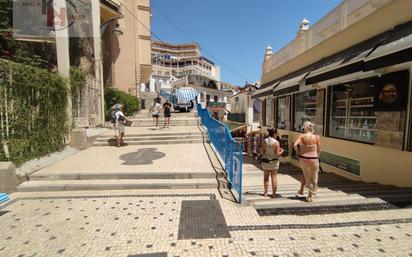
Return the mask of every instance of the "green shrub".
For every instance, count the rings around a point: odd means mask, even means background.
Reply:
[[[65,143],[65,136],[68,130],[68,122],[66,110],[67,104],[67,95],[68,91],[66,81],[57,74],[49,71],[31,66],[16,63],[0,59],[0,113],[2,117],[0,120],[0,153],[0,157],[5,156],[4,145],[8,146],[9,156],[7,159],[19,165],[28,160],[40,157],[64,148]],[[8,123],[5,118],[7,114]]]
[[[105,90],[105,118],[108,122],[109,121],[112,113],[111,107],[115,104],[114,99],[117,99],[117,102],[124,105],[122,110],[126,116],[130,116],[133,115],[140,110],[140,102],[138,98],[134,96],[125,93],[125,92],[121,91],[111,88],[106,87]]]

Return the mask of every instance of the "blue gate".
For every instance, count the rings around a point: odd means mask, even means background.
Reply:
[[[198,104],[198,114],[201,119],[202,124],[207,130],[210,141],[217,153],[220,157],[224,164],[228,179],[229,183],[229,188],[234,190],[237,195],[237,199],[239,203],[241,203],[242,197],[242,177],[243,147],[242,143],[238,142],[232,138],[228,127],[224,124],[212,118],[208,110],[202,108],[201,104]]]

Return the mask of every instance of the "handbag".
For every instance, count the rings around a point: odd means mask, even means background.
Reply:
[[[271,160],[262,158],[261,161],[264,163],[269,163],[273,161],[277,161],[279,159],[273,159]]]
[[[132,121],[128,120],[127,119],[124,123],[124,125],[130,127],[132,125]]]

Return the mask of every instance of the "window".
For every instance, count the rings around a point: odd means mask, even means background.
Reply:
[[[218,96],[215,95],[214,98],[214,102],[218,102]]]
[[[265,126],[266,126],[266,100],[262,100],[264,101],[261,101],[262,109],[261,113],[262,125]]]
[[[277,124],[277,128],[282,129],[288,130],[289,129],[290,119],[290,106],[289,108],[290,100],[290,96],[285,96],[281,97],[278,97],[277,100],[277,109],[276,107],[277,113]]]
[[[273,114],[272,105],[273,99],[266,99],[265,104],[266,113],[265,111],[266,119],[265,117],[266,122],[266,126],[273,126],[273,117],[272,112]]]
[[[235,99],[235,103],[238,103],[239,101],[239,97],[235,97],[234,101]]]
[[[259,122],[259,118],[261,107],[261,101],[258,99],[257,99],[253,101],[253,122]]]
[[[330,92],[331,101],[329,122],[328,135],[332,137],[341,138],[370,143],[375,143],[375,137],[376,117],[374,108],[375,106],[374,98],[375,94],[375,80],[365,80],[358,82],[354,82],[342,85],[332,86]]]
[[[294,95],[294,112],[293,119],[294,117],[293,128],[294,131],[303,132],[303,126],[304,122],[309,121],[315,124],[316,122],[316,108],[317,110],[316,101],[316,90],[311,90],[304,92],[298,93]]]

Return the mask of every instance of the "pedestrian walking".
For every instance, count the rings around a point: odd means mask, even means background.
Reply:
[[[116,141],[117,147],[120,147],[123,143],[124,145],[125,128],[125,124],[128,120],[129,121],[121,110],[123,106],[123,105],[117,103],[111,108],[114,110],[112,116],[112,120],[114,121],[113,128],[114,126]]]
[[[164,116],[165,120],[164,127],[168,127],[170,126],[170,122],[171,116],[172,106],[168,99],[165,100],[167,101],[163,104]]]
[[[320,136],[313,134],[314,125],[311,122],[307,121],[303,125],[304,133],[298,137],[293,146],[298,155],[299,159],[299,163],[302,170],[303,175],[301,179],[301,186],[298,194],[303,195],[305,187],[308,191],[308,195],[306,198],[307,202],[313,202],[313,195],[315,195],[318,187],[319,158],[320,154]]]
[[[277,129],[272,128],[268,130],[268,136],[263,141],[261,149],[262,157],[262,168],[264,172],[264,191],[261,195],[266,197],[268,196],[269,177],[271,177],[272,185],[272,193],[273,194],[269,195],[272,199],[276,197],[277,183],[277,172],[279,168],[279,161],[278,159],[284,150],[280,147],[280,143],[275,139],[277,135]]]
[[[151,114],[152,112],[153,122],[154,130],[160,129],[159,128],[158,126],[160,113],[161,109],[161,106],[159,102],[155,99],[152,104],[150,110]]]

